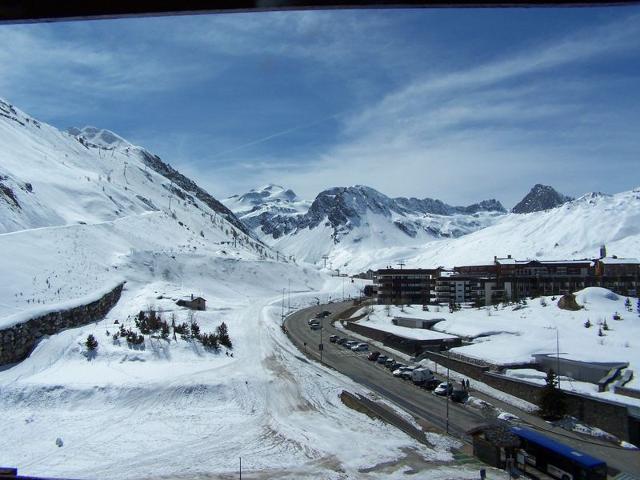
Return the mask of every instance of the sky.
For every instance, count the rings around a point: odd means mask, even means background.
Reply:
[[[573,197],[593,190],[614,193],[640,186],[638,160],[640,149],[640,6],[600,8],[364,10],[246,13],[0,26],[0,96],[35,117],[62,129],[90,125],[108,129],[154,153],[221,199],[269,183],[284,185],[308,200],[328,187],[364,184],[391,196],[433,197],[454,204],[467,204],[494,197],[510,208],[536,183],[548,184]]]

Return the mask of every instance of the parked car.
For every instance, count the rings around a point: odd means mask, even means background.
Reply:
[[[455,402],[462,403],[466,402],[466,401],[469,397],[468,391],[466,390],[460,389],[456,389],[452,391],[451,396],[451,400]]]
[[[403,372],[408,368],[406,365],[402,365],[402,363],[399,367],[392,371],[393,376],[396,377],[400,377]]]
[[[350,349],[354,346],[358,344],[358,342],[357,341],[349,340],[344,344],[342,345],[346,348]]]
[[[430,391],[433,391],[440,383],[440,382],[437,378],[433,377],[431,379],[424,381],[424,383],[419,384],[420,387]]]
[[[380,352],[378,351],[371,351],[367,357],[368,360],[372,361],[376,361],[380,355]]]
[[[411,380],[412,378],[412,372],[418,368],[415,366],[408,366],[404,368],[404,370],[400,373],[399,377],[405,380]]]
[[[411,379],[415,385],[420,385],[425,382],[434,378],[433,372],[426,368],[421,367],[414,370],[411,374]]]
[[[368,344],[366,343],[359,343],[351,347],[351,350],[356,352],[361,351],[368,351]]]
[[[388,369],[389,368],[393,366],[397,363],[395,359],[392,358],[388,358],[385,363],[385,365]]]
[[[338,343],[336,342],[341,338],[336,335],[332,335],[329,337],[329,341],[332,343]]]
[[[377,363],[381,364],[385,364],[388,359],[389,358],[385,355],[379,355],[376,361]]]
[[[448,396],[452,393],[453,389],[453,386],[449,383],[445,382],[441,382],[435,389],[434,392],[436,395],[443,396]]]
[[[347,343],[348,341],[348,339],[344,337],[340,338],[339,338],[336,343],[340,345],[343,345]]]

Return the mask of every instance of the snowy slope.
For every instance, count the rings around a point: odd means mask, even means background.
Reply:
[[[167,166],[167,173],[177,173],[143,148],[135,147],[111,132],[90,127],[84,130],[74,130],[75,136],[38,121],[0,99],[0,143],[3,147],[0,153],[0,233],[30,228],[106,221],[148,211],[169,210],[181,211],[196,210],[210,216],[218,215],[234,225],[236,230],[248,233],[234,215],[214,199],[208,201],[195,184],[180,186],[179,179],[157,173],[162,165]]]
[[[498,217],[491,225],[458,238],[433,240],[417,245],[396,245],[392,243],[376,249],[347,252],[336,251],[331,257],[335,266],[353,271],[359,271],[392,265],[401,260],[408,266],[427,268],[439,266],[452,267],[457,265],[491,263],[494,256],[503,257],[509,254],[518,259],[569,259],[592,258],[598,255],[600,246],[605,244],[609,252],[620,257],[637,257],[640,250],[640,188],[612,195],[591,193],[553,209],[526,214],[509,214]]]

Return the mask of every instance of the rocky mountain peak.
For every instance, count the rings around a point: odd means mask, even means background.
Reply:
[[[551,209],[573,200],[573,198],[559,193],[553,187],[540,184],[536,184],[530,191],[512,210],[513,213],[522,214]]]

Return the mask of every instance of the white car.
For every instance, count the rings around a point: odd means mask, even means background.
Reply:
[[[351,347],[351,350],[356,352],[361,351],[368,351],[368,344],[366,343],[359,343],[354,346]]]
[[[452,393],[453,389],[453,385],[447,383],[447,382],[443,382],[438,385],[434,391],[435,394],[441,396],[448,396]]]
[[[396,377],[401,377],[404,372],[408,371],[412,367],[404,366],[405,365],[401,366],[397,369],[392,372],[393,376]]]

